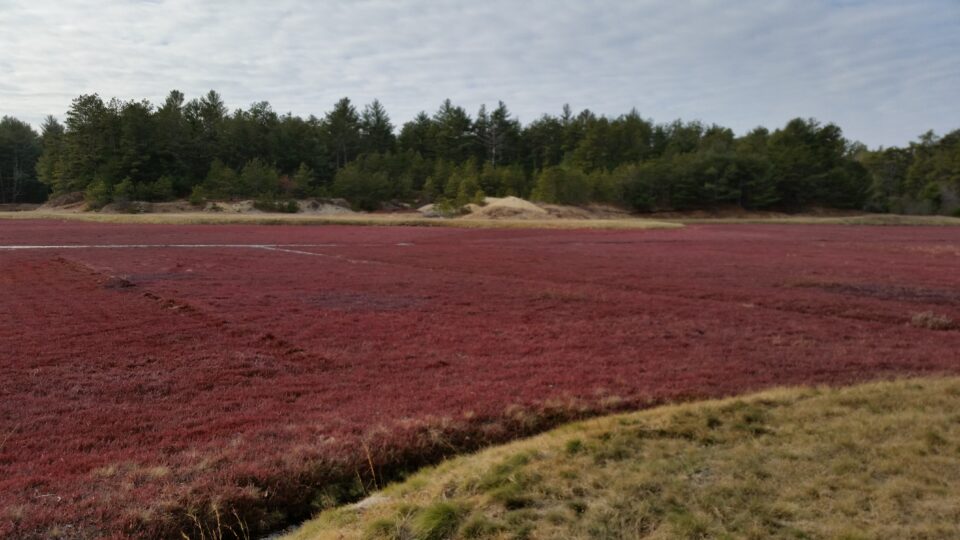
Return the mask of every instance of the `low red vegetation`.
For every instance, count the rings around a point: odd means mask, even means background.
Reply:
[[[238,247],[0,250],[0,537],[177,537],[221,517],[221,530],[264,530],[291,521],[384,475],[461,450],[521,435],[579,415],[673,400],[725,395],[771,385],[848,382],[904,374],[960,371],[960,332],[910,324],[919,312],[960,321],[960,235],[955,229],[800,226],[701,226],[659,231],[541,231],[402,228],[112,225],[45,222],[0,223],[0,244],[300,244],[285,251]]]

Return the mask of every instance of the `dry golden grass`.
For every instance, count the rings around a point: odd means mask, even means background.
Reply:
[[[537,228],[560,229],[647,229],[684,227],[680,223],[637,218],[584,220],[576,219],[512,220],[426,218],[411,214],[357,214],[335,215],[285,214],[241,214],[196,212],[192,213],[103,214],[92,212],[62,212],[38,210],[21,212],[0,212],[0,219],[37,219],[72,220],[105,223],[188,224],[247,224],[270,225],[355,225],[378,226],[418,226],[476,228]]]
[[[913,315],[911,319],[911,324],[916,327],[934,330],[951,330],[956,329],[958,325],[953,319],[946,315],[935,313],[931,311],[925,311]]]
[[[960,538],[960,377],[874,383],[842,389],[780,389],[740,398],[679,405],[581,422],[529,439],[445,462],[385,489],[366,504],[329,510],[288,536],[285,540],[372,538],[873,538]]]
[[[383,214],[353,214],[337,215],[252,213],[248,214],[197,212],[129,214],[103,214],[92,212],[35,210],[15,212],[0,212],[0,219],[39,219],[74,220],[107,223],[193,224],[332,225],[405,226],[457,227],[462,228],[536,228],[559,229],[634,229],[679,228],[687,224],[791,224],[860,225],[960,226],[960,218],[944,216],[914,216],[885,214],[833,217],[805,216],[775,217],[689,218],[650,219],[638,217],[607,219],[483,219],[459,218],[455,219],[425,218],[413,213]]]
[[[867,214],[856,216],[837,216],[827,217],[802,215],[783,217],[729,218],[706,218],[672,219],[667,221],[689,224],[798,224],[843,225],[902,226],[960,226],[960,218],[945,216],[924,216],[889,214]]]

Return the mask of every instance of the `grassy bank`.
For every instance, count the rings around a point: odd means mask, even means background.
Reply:
[[[609,219],[477,219],[463,218],[453,219],[427,218],[411,213],[389,214],[356,214],[334,215],[268,213],[251,213],[247,214],[198,212],[126,214],[104,214],[93,212],[62,212],[46,210],[32,210],[13,212],[0,212],[0,219],[36,219],[73,220],[103,223],[192,224],[325,225],[408,226],[479,228],[610,229],[637,229],[678,228],[685,225],[706,224],[784,224],[902,226],[960,226],[960,218],[944,216],[916,216],[881,214],[824,217],[818,216],[691,218],[677,217],[658,217],[650,218],[636,217]]]
[[[572,219],[514,220],[424,218],[411,214],[353,214],[339,215],[279,214],[181,213],[110,214],[86,212],[25,211],[0,213],[0,219],[35,219],[72,220],[105,223],[186,224],[246,224],[269,225],[353,225],[376,226],[411,226],[479,228],[616,229],[646,229],[683,227],[681,223],[638,218],[590,220]]]
[[[760,217],[754,218],[683,218],[666,220],[672,222],[690,224],[733,224],[737,223],[750,224],[798,224],[843,225],[896,226],[960,226],[960,218],[947,216],[929,216],[886,214],[866,214],[854,216],[833,216],[829,217],[813,216]]]
[[[286,540],[349,538],[435,539],[454,538],[960,538],[960,409],[960,378],[946,378],[874,383],[843,389],[779,389],[741,398],[671,406],[572,424],[537,437],[459,458],[426,470],[355,505],[327,511],[288,536]]]

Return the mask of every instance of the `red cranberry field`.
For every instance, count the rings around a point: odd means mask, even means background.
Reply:
[[[527,434],[572,418],[669,401],[728,395],[770,386],[815,383],[837,384],[903,375],[960,372],[960,333],[950,321],[960,321],[960,230],[950,228],[741,225],[690,226],[676,230],[626,231],[482,230],[442,228],[118,225],[43,221],[0,221],[0,419],[0,538],[198,537],[202,527],[240,536],[259,534],[303,518],[322,506],[353,497],[400,472],[453,453]]]

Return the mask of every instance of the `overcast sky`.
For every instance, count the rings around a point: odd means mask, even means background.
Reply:
[[[512,1],[369,0],[347,1],[238,1],[148,0],[117,2],[0,0],[0,113],[38,124],[47,113],[62,117],[74,97],[83,93],[160,102],[170,89],[180,89],[190,98],[216,88],[231,109],[267,99],[278,112],[323,115],[339,97],[347,96],[360,106],[379,97],[398,126],[421,110],[434,111],[447,96],[473,114],[481,103],[503,101],[525,124],[544,113],[558,114],[563,104],[615,116],[634,108],[659,123],[679,118],[727,125],[740,134],[758,125],[776,127],[797,116],[836,122],[848,137],[873,145],[902,145],[928,129],[943,133],[960,127],[960,0],[856,0],[576,1],[572,0]]]

